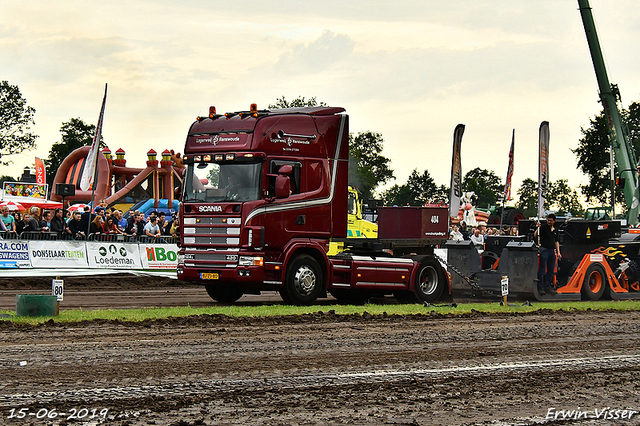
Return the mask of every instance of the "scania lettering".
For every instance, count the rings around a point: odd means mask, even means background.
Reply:
[[[223,211],[221,206],[199,206],[199,211],[202,212],[221,212]]]
[[[287,304],[309,305],[329,292],[338,299],[355,302],[366,300],[372,294],[393,293],[398,299],[425,302],[433,302],[450,293],[449,276],[434,255],[434,247],[445,242],[448,228],[448,212],[446,207],[385,207],[378,210],[379,230],[376,238],[347,238],[349,138],[348,116],[341,107],[324,107],[259,110],[254,103],[249,110],[218,114],[212,106],[208,117],[198,117],[189,129],[183,157],[186,168],[180,212],[181,233],[178,257],[178,279],[203,284],[211,297],[220,302],[232,303],[245,294],[258,294],[262,291],[277,290]],[[340,242],[343,251],[328,253],[331,242]]]

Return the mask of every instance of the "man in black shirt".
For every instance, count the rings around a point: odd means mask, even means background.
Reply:
[[[91,213],[91,207],[85,205],[84,210],[84,211],[81,215],[81,224],[79,225],[81,230],[86,234],[89,230],[89,225],[93,220],[95,217],[95,215]],[[74,217],[75,219],[75,215],[74,213]]]
[[[79,211],[75,211],[72,220],[68,223],[68,227],[71,234],[75,239],[84,239],[87,231],[87,229],[82,227],[82,223],[81,214]]]
[[[125,228],[125,233],[129,235],[136,236],[145,236],[144,229],[144,225],[146,224],[141,221],[142,214],[136,210],[134,213],[134,216],[129,218],[127,228]]]
[[[556,257],[561,258],[558,237],[558,231],[555,227],[556,218],[554,214],[550,213],[547,217],[547,221],[544,225],[538,222],[536,231],[534,233],[534,238],[538,238],[539,244],[539,260],[537,277],[538,281],[537,285],[539,294],[544,295],[548,293],[556,295],[557,291],[553,288],[552,283],[555,265]]]

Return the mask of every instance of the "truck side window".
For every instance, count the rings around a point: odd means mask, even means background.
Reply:
[[[301,187],[301,175],[302,163],[294,161],[278,160],[271,160],[269,167],[269,174],[276,175],[279,169],[282,165],[291,165],[293,169],[292,173],[289,175],[290,179],[290,186],[292,194],[299,194]],[[269,179],[269,193],[274,195],[275,191],[275,180]]]

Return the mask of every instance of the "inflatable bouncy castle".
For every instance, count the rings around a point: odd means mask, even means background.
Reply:
[[[101,204],[119,209],[126,213],[131,208],[139,210],[143,212],[151,210],[163,210],[167,212],[174,212],[178,210],[178,203],[176,195],[180,193],[183,183],[183,176],[185,169],[179,153],[168,150],[162,152],[160,161],[156,160],[157,154],[153,149],[147,152],[146,168],[139,168],[127,167],[125,157],[125,151],[121,148],[116,151],[116,159],[112,158],[111,150],[104,148],[98,155],[96,170],[96,185],[85,192],[80,189],[80,182],[90,147],[86,146],[73,151],[63,162],[55,175],[53,188],[57,183],[72,184],[75,188],[75,194],[64,196],[64,204],[85,203]],[[63,197],[54,192],[50,198],[55,201],[63,201]]]

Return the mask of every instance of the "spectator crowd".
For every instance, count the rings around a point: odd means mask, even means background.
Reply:
[[[483,250],[486,238],[493,235],[505,235],[518,236],[518,230],[517,226],[503,225],[502,229],[494,227],[488,227],[485,222],[480,222],[477,227],[473,227],[468,230],[466,224],[463,220],[459,226],[456,224],[451,224],[449,231],[449,240],[458,241],[470,240],[476,249]]]

